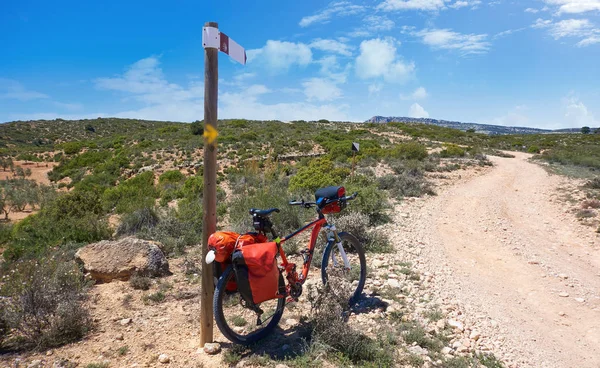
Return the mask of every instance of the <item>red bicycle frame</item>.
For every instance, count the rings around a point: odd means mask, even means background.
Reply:
[[[319,233],[323,226],[327,224],[327,221],[325,217],[321,217],[317,219],[291,234],[285,237],[275,239],[275,241],[279,247],[279,252],[282,261],[281,266],[285,271],[288,282],[287,294],[289,295],[290,287],[294,287],[298,284],[302,285],[306,281],[313,255],[314,250]],[[288,262],[287,258],[283,249],[280,245],[286,241],[305,231],[313,226],[309,246],[304,261],[302,274],[298,275],[296,271],[296,264]]]

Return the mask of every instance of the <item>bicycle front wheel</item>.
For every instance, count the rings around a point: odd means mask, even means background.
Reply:
[[[337,244],[333,241],[329,242],[323,254],[322,267],[322,280],[324,284],[328,283],[332,290],[339,296],[341,296],[348,300],[350,304],[356,303],[361,296],[366,280],[367,270],[365,253],[363,247],[356,237],[348,233],[342,232],[338,234],[341,242]]]
[[[260,309],[264,312],[258,321],[258,316],[256,312],[243,306],[243,300],[235,284],[236,280],[232,264],[223,273],[218,282],[216,288],[213,303],[213,308],[215,320],[219,329],[225,337],[234,343],[246,345],[253,343],[263,338],[271,332],[278,324],[283,314],[285,303],[285,298],[281,298],[265,301],[259,305]]]

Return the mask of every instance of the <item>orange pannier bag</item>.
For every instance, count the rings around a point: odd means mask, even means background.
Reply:
[[[216,232],[211,234],[208,240],[208,248],[215,251],[215,261],[222,263],[230,261],[233,252],[237,241],[240,236],[240,234],[233,232]]]
[[[238,246],[232,256],[232,261],[236,275],[238,290],[245,301],[251,305],[260,303],[283,296],[285,292],[285,287],[282,275],[277,266],[276,257],[279,251],[276,242],[258,243],[246,245],[242,247]]]

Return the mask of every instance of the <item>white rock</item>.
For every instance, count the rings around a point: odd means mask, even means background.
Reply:
[[[43,366],[43,364],[41,360],[34,360],[26,367],[29,368],[42,368]]]
[[[585,301],[585,299],[583,298],[575,298],[575,302],[576,301],[580,303],[584,303]]]
[[[470,333],[469,337],[471,340],[478,341],[481,336],[481,335],[478,331],[474,330]]]
[[[118,341],[124,340],[124,335],[121,333],[120,333],[115,336],[115,340],[120,340]]]
[[[565,292],[560,292],[558,295],[561,297],[569,297],[569,293]]]
[[[221,347],[219,343],[205,343],[204,347],[203,349],[206,354],[213,355],[217,354],[221,351]]]
[[[456,329],[457,329],[462,332],[463,330],[464,332],[464,327],[462,323],[458,321],[451,319],[447,321],[448,325]]]
[[[453,350],[449,347],[445,346],[446,347],[443,347],[441,351],[443,355],[444,354],[447,355],[451,354]]]
[[[441,319],[436,322],[436,325],[439,330],[440,328],[440,330],[445,328],[446,324],[445,320],[443,319]]]
[[[568,275],[564,274],[560,273],[562,274],[557,275],[561,278],[564,279],[568,279]]]
[[[130,318],[124,318],[126,319],[121,319],[119,322],[120,324],[124,326],[127,325],[132,322],[132,319]]]
[[[395,288],[401,288],[401,285],[399,281],[395,279],[390,279],[386,282],[390,287]]]
[[[563,311],[561,311],[557,314],[559,314],[559,316],[564,316],[567,314]]]
[[[166,354],[160,354],[158,358],[158,361],[161,363],[165,364],[170,362],[170,359],[168,355]]]

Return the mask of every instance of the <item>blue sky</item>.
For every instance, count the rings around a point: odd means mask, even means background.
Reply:
[[[320,119],[362,121],[374,115],[412,116],[494,124],[555,128],[600,125],[600,0],[479,1],[475,0],[265,1],[59,1],[3,0],[0,4],[0,122],[29,119],[88,118],[115,116],[161,120],[190,121],[203,119],[203,70],[202,27],[205,21],[217,21],[221,30],[247,49],[248,65],[242,66],[219,54],[219,118],[275,119],[279,120]]]

